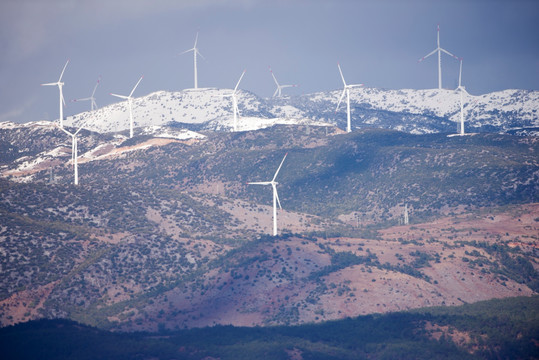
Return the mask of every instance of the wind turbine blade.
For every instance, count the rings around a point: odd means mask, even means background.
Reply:
[[[112,93],[110,93],[110,95],[120,98],[127,100],[129,98],[128,96],[120,95]]]
[[[192,49],[196,49],[198,38],[199,33],[197,31],[194,45],[194,48]]]
[[[239,85],[246,71],[247,70],[244,70],[241,75],[234,89],[234,93],[236,92]]]
[[[265,182],[247,182],[248,185],[269,185],[272,183],[267,181]]]
[[[97,88],[100,82],[101,77],[99,77],[95,86],[92,93],[91,98],[93,98],[95,94]]]
[[[361,87],[365,85],[363,84],[352,84],[347,86],[349,88]]]
[[[342,101],[344,97],[346,92],[346,88],[344,88],[340,98],[337,105],[335,112],[337,112]]]
[[[43,83],[45,84],[41,84],[41,86],[55,86],[59,84],[57,83]]]
[[[272,96],[273,97],[274,97],[278,94],[279,88],[278,86]]]
[[[58,128],[68,135],[72,137],[74,136],[72,133],[64,129],[65,128],[58,127]]]
[[[138,81],[133,89],[129,95],[130,98],[131,96],[134,92],[136,88],[137,88],[143,77],[142,75],[141,77]]]
[[[240,115],[239,112],[238,102],[236,98],[235,105],[236,115],[239,120]]]
[[[62,92],[61,94],[61,99],[64,106],[65,107],[66,107],[66,103]]]
[[[59,79],[58,82],[61,82],[61,80],[65,71],[66,68],[69,62],[69,58],[64,66]]]
[[[199,49],[195,49],[196,53],[205,60],[207,59],[197,50]]]
[[[93,98],[89,97],[88,98],[84,98],[69,100],[72,102],[83,101],[90,100]]]
[[[279,198],[278,193],[276,186],[276,185],[271,186],[273,187],[274,195],[276,197],[277,203],[280,209],[282,210],[282,209]]]
[[[190,49],[189,49],[179,54],[181,55],[192,51],[196,51],[196,49],[192,48]]]
[[[459,58],[453,54],[442,48],[439,49],[449,55],[458,60]]]
[[[270,66],[269,69],[269,70],[273,78],[275,83],[277,86],[278,88],[279,86],[279,84]]]
[[[433,50],[432,52],[418,60],[418,62],[421,62],[428,57],[432,55],[438,51],[438,49]]]
[[[344,85],[346,88],[346,83],[341,69],[340,64],[338,64],[338,68]]]
[[[277,170],[272,180],[272,182],[274,182],[284,162],[288,154],[289,153],[286,153]]]

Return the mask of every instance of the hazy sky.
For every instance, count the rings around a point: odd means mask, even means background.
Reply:
[[[274,85],[268,69],[270,64],[280,83],[296,83],[301,86],[287,91],[290,95],[337,89],[342,86],[337,67],[339,61],[348,83],[363,83],[370,88],[437,88],[437,58],[433,56],[418,64],[417,60],[436,48],[436,24],[441,26],[441,46],[464,60],[463,83],[473,95],[511,88],[537,90],[539,82],[539,0],[204,0],[0,0],[0,74],[3,81],[0,92],[0,119],[21,122],[58,118],[58,88],[40,87],[41,83],[57,81],[66,59],[71,59],[64,75],[64,95],[68,105],[63,112],[68,116],[89,109],[90,103],[70,103],[71,99],[89,96],[99,75],[103,76],[96,94],[99,107],[119,101],[108,93],[128,94],[140,76],[145,76],[134,96],[142,96],[158,90],[176,91],[193,86],[192,54],[178,55],[193,46],[195,35],[199,30],[199,49],[206,60],[199,59],[199,87],[233,88],[243,69],[248,69],[240,87],[264,97],[273,95]],[[442,62],[444,88],[456,88],[458,79],[458,61],[443,55]]]

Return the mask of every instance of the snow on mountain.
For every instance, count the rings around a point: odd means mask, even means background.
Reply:
[[[447,118],[455,122],[460,121],[460,95],[457,91],[441,89],[427,90],[414,90],[408,89],[396,90],[360,89],[351,96],[357,103],[374,103],[377,108],[397,112],[406,112],[420,114],[430,114],[440,117]],[[480,126],[484,124],[495,126],[502,126],[507,117],[518,118],[529,126],[535,127],[539,126],[539,120],[537,112],[539,108],[539,91],[507,90],[498,92],[476,96],[465,93],[463,100],[465,116],[472,126]]]
[[[168,127],[164,127],[155,125],[153,126],[148,126],[141,129],[140,134],[143,135],[149,135],[154,137],[163,138],[171,138],[180,140],[195,139],[202,139],[206,137],[205,135],[192,131],[184,129],[175,129]]]
[[[223,96],[228,94],[230,90],[222,89],[207,88],[195,90],[194,89],[175,92],[158,91],[143,97],[136,98],[133,102],[133,114],[135,127],[161,126],[173,122],[177,122],[193,124],[202,124],[218,118],[229,118],[232,122],[232,103],[230,98]],[[110,132],[121,131],[129,128],[129,110],[126,102],[119,102],[91,112],[85,112],[69,118],[66,123],[74,126],[85,123],[85,128],[100,132]],[[243,109],[247,109],[257,113],[261,112],[258,99],[251,93],[239,91],[239,95]]]
[[[460,95],[457,91],[444,89],[418,90],[409,89],[391,90],[372,88],[353,88],[350,95],[353,127],[374,126],[416,133],[454,131],[460,118]],[[196,130],[230,130],[232,122],[232,100],[226,96],[232,90],[226,89],[205,88],[184,90],[176,92],[159,91],[135,99],[133,111],[135,127],[159,126],[174,123]],[[282,123],[308,123],[321,122],[342,126],[346,120],[346,105],[342,104],[338,112],[334,112],[342,90],[289,97],[263,99],[248,91],[238,90],[239,125],[241,130],[250,130]],[[539,127],[539,91],[505,90],[477,96],[466,93],[463,97],[466,127],[488,131],[505,132],[515,129]],[[100,132],[111,132],[127,130],[129,126],[129,113],[126,102],[119,102],[92,112],[85,112],[69,118],[65,123],[77,126],[84,123],[86,128]]]

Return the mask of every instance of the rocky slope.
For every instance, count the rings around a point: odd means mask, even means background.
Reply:
[[[415,135],[395,131],[368,129],[347,134],[332,126],[273,126],[262,130],[239,132],[191,132],[173,127],[144,128],[132,139],[83,130],[79,140],[80,185],[74,187],[69,138],[49,123],[21,125],[4,124],[0,130],[1,157],[0,204],[0,250],[1,254],[0,321],[4,325],[41,317],[66,317],[101,327],[130,330],[191,327],[218,324],[252,325],[293,324],[432,305],[457,304],[492,298],[534,294],[539,290],[537,257],[539,149],[536,137],[492,134],[452,137],[441,134]],[[268,188],[247,186],[244,182],[269,180],[286,151],[288,155],[277,180],[282,209],[278,214],[281,237],[265,236],[271,228],[271,192]],[[410,210],[411,225],[399,225],[405,202]]]

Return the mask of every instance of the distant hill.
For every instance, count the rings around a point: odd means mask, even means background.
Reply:
[[[539,304],[536,296],[529,298],[515,298],[503,300],[494,300],[456,307],[442,308],[426,308],[419,311],[394,313],[345,319],[326,323],[289,327],[250,328],[226,326],[177,331],[162,331],[158,334],[140,333],[112,333],[64,320],[47,320],[35,321],[0,329],[0,346],[3,350],[3,356],[10,359],[127,359],[146,358],[173,359],[251,359],[255,358],[274,359],[349,359],[368,358],[391,359],[492,359],[497,358],[530,359],[539,357],[539,350],[536,344],[539,320],[537,311]]]

